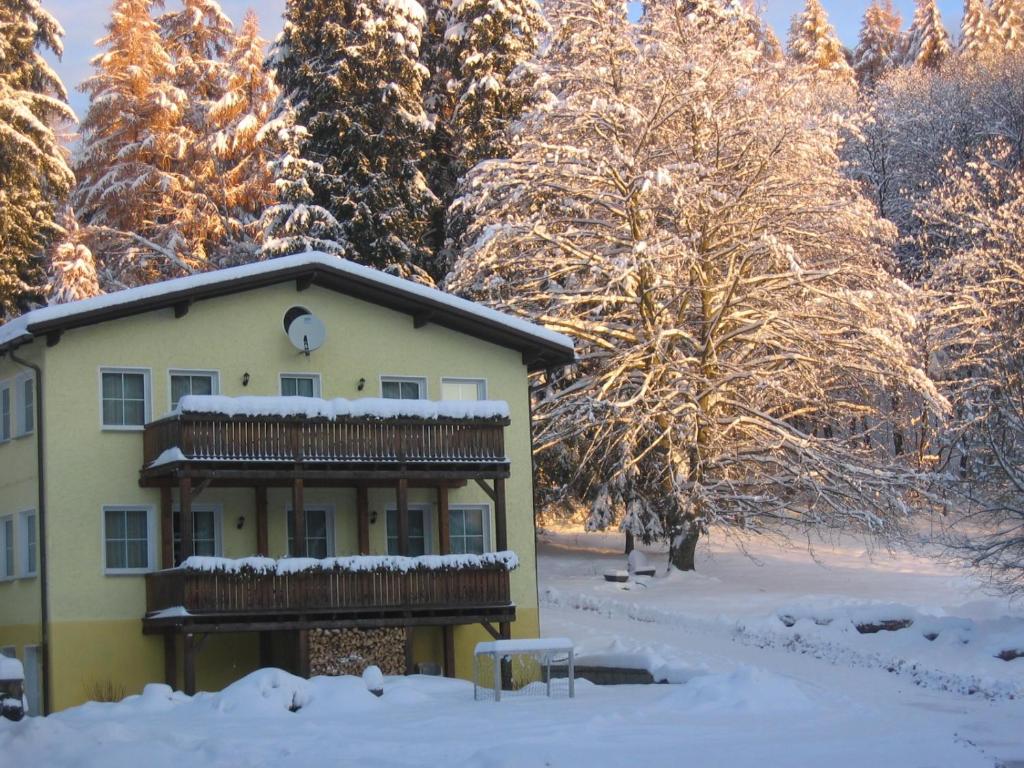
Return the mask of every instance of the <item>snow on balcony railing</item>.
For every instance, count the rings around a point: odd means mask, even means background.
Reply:
[[[494,400],[471,401],[453,400],[409,400],[382,398],[360,398],[351,400],[340,398],[329,400],[308,397],[268,396],[253,396],[235,397],[211,395],[192,395],[182,397],[172,415],[195,414],[233,416],[323,419],[335,421],[341,419],[389,419],[406,418],[432,420],[443,419],[508,419],[509,409],[507,402]]]
[[[186,559],[177,569],[192,571],[234,573],[249,572],[281,575],[319,571],[370,572],[398,572],[403,573],[420,570],[445,571],[497,568],[511,571],[519,566],[518,556],[512,550],[479,554],[427,555],[415,557],[391,556],[352,556],[317,559],[300,557],[276,559],[263,557],[248,557],[235,559],[205,556],[193,556]]]

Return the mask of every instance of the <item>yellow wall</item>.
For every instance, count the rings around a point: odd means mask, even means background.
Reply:
[[[50,583],[56,706],[62,707],[82,700],[83,676],[119,675],[132,693],[145,681],[163,678],[162,640],[141,635],[141,618],[145,610],[144,576],[103,573],[102,506],[146,504],[159,512],[159,492],[137,485],[142,458],[142,431],[103,431],[100,414],[100,367],[144,368],[150,371],[151,418],[158,418],[170,408],[169,369],[217,370],[222,395],[277,395],[281,372],[316,372],[321,376],[323,398],[380,396],[379,375],[425,376],[430,399],[440,398],[440,377],[486,378],[489,398],[508,401],[512,420],[504,434],[513,472],[507,484],[509,544],[522,561],[511,582],[520,618],[513,632],[518,636],[536,635],[537,614],[527,374],[519,353],[432,324],[415,330],[411,317],[315,286],[300,293],[289,283],[194,303],[186,317],[175,319],[170,309],[67,331],[57,346],[45,349],[45,385]],[[224,556],[253,555],[257,544],[251,489],[206,489],[195,502],[221,507]],[[334,508],[336,554],[356,552],[354,492],[347,489],[307,489],[306,507],[324,503]],[[286,309],[296,305],[307,307],[327,326],[327,343],[308,358],[295,350],[284,335],[282,320]],[[5,631],[3,625],[37,620],[38,588],[34,598],[24,589],[13,600],[8,597],[19,585],[0,585],[0,645]],[[286,545],[285,511],[291,500],[286,489],[271,489],[269,496],[269,555],[282,556]],[[32,464],[16,470],[5,459],[0,464],[0,486],[19,489],[0,498],[34,498],[34,480],[26,473]],[[372,488],[369,508],[379,514],[371,530],[371,550],[383,553],[386,547],[384,510],[393,501],[394,491]],[[456,635],[459,673],[468,676],[471,647],[484,633],[461,628]],[[482,503],[494,510],[489,498],[473,483],[451,492],[450,504]],[[409,503],[435,503],[434,490],[412,489]],[[254,650],[247,645],[239,671],[255,664]],[[200,684],[220,685],[200,668]],[[41,339],[24,350],[43,356]],[[0,453],[17,453],[21,447],[0,446]],[[246,517],[241,531],[236,526],[240,516]],[[28,458],[30,440],[22,440]]]

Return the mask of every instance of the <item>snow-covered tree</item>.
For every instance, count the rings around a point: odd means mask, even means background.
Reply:
[[[858,44],[854,52],[853,66],[859,83],[863,86],[870,88],[887,72],[899,65],[902,44],[901,19],[893,7],[892,0],[872,0],[863,17]]]
[[[66,303],[92,297],[102,293],[93,256],[90,250],[83,242],[83,233],[77,222],[73,211],[68,207],[61,216],[61,223],[65,234],[50,254],[48,268],[49,277],[47,295],[49,303]]]
[[[333,250],[361,262],[381,266],[424,266],[432,255],[424,241],[437,201],[427,185],[420,167],[431,124],[424,110],[422,88],[429,72],[419,63],[421,33],[426,20],[423,8],[414,0],[291,0],[286,7],[285,25],[271,58],[282,93],[278,117],[291,110],[295,126],[294,148],[299,164],[291,163],[301,203],[282,195],[282,202],[266,220],[268,227],[266,253],[276,253],[301,240],[302,221],[336,222]],[[311,205],[327,213],[328,219],[308,217]],[[323,232],[311,236],[323,240]]]
[[[976,56],[988,50],[993,40],[993,30],[989,10],[984,0],[965,0],[961,26],[960,38],[958,44],[958,53],[965,56]]]
[[[1024,0],[991,0],[991,22],[994,39],[999,48],[1007,52],[1021,50],[1024,46]]]
[[[595,500],[596,524],[619,519],[637,536],[667,538],[675,566],[692,569],[697,538],[711,526],[744,526],[755,531],[807,527],[855,529],[883,535],[896,533],[907,512],[902,492],[917,478],[873,432],[888,416],[890,396],[943,405],[923,373],[908,363],[906,293],[885,271],[891,229],[841,173],[839,127],[811,83],[790,68],[766,64],[739,23],[707,24],[666,4],[651,4],[638,26],[629,23],[622,5],[606,0],[563,0],[549,15],[556,32],[542,64],[553,98],[522,122],[512,156],[480,163],[472,172],[461,204],[475,217],[449,286],[575,336],[580,364],[538,377],[535,404],[538,456],[547,476],[564,481],[566,492]]]
[[[949,35],[942,21],[936,0],[916,0],[915,12],[906,39],[906,49],[903,61],[909,66],[934,69],[940,67],[951,54],[952,47]]]
[[[5,0],[0,6],[0,319],[14,315],[42,298],[45,280],[42,255],[50,242],[62,232],[56,219],[56,205],[75,182],[53,127],[60,123],[74,121],[63,83],[44,58],[44,50],[60,56],[63,50],[63,28],[36,0]]]
[[[98,42],[105,50],[91,60],[95,71],[80,87],[90,98],[90,106],[81,126],[81,142],[73,163],[78,182],[73,195],[74,207],[87,231],[89,247],[116,284],[134,285],[202,269],[181,225],[180,212],[189,209],[192,184],[179,170],[189,144],[182,120],[188,97],[173,84],[174,69],[151,13],[155,0],[115,0],[107,34]]]
[[[813,70],[829,73],[844,79],[852,79],[852,72],[846,57],[846,52],[829,21],[826,13],[819,0],[806,0],[803,11],[795,15],[791,22],[787,48],[790,58],[798,64]]]
[[[276,201],[274,178],[271,173],[268,128],[279,92],[271,74],[263,66],[266,42],[260,35],[258,17],[251,9],[246,16],[232,48],[226,57],[227,80],[223,95],[210,106],[209,116],[212,133],[212,150],[215,183],[209,185],[208,194],[216,203],[224,230],[224,242],[220,244],[214,258],[219,267],[255,259],[259,240],[259,221],[263,211]]]

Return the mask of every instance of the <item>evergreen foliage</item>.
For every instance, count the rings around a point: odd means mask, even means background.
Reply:
[[[828,73],[845,79],[853,77],[844,49],[828,19],[827,15],[819,0],[806,0],[803,11],[793,17],[790,28],[787,48],[790,58],[797,63],[812,70]]]
[[[940,67],[952,53],[952,47],[949,35],[943,24],[936,0],[916,0],[915,13],[907,37],[907,45],[903,60],[909,66],[933,69]]]
[[[893,7],[892,0],[872,0],[864,15],[857,47],[854,52],[854,69],[858,81],[862,86],[870,88],[885,74],[899,65],[902,44],[901,19]]]

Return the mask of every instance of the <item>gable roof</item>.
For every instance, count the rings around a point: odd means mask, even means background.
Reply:
[[[530,370],[568,364],[574,361],[574,348],[571,338],[522,319],[420,284],[320,252],[308,252],[256,263],[164,281],[65,304],[54,305],[32,311],[0,326],[0,353],[44,336],[54,343],[63,331],[166,308],[183,313],[194,302],[295,280],[299,290],[315,285],[411,315],[416,326],[432,323],[521,352]]]

